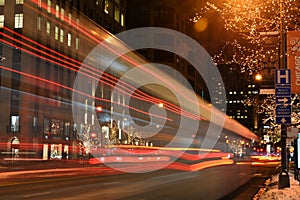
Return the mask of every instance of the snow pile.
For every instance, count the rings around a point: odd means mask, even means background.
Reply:
[[[300,187],[299,182],[294,179],[294,174],[290,173],[289,172],[290,184],[290,188],[278,189],[278,181],[279,175],[277,175],[273,176],[270,182],[268,183],[264,193],[260,196],[259,200],[300,200]]]

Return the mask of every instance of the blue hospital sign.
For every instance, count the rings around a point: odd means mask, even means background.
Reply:
[[[275,87],[276,105],[276,123],[279,124],[290,124],[291,122],[291,115],[292,111],[291,104],[291,74],[289,69],[278,69],[280,70],[275,70],[275,83],[276,89]]]
[[[291,77],[290,70],[288,69],[278,69],[280,70],[275,70],[275,83],[276,85],[287,84],[291,84]]]

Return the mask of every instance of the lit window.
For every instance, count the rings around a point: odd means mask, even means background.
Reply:
[[[11,125],[10,130],[13,132],[19,132],[19,116],[11,116]]]
[[[64,10],[65,9],[61,8],[61,16],[60,16],[62,21],[64,21]]]
[[[125,24],[125,19],[124,14],[121,14],[121,26],[124,26]]]
[[[244,94],[243,90],[242,92],[241,90],[240,94]]]
[[[0,0],[0,5],[5,5],[5,0]]]
[[[71,24],[72,20],[72,15],[73,14],[69,13],[69,24]]]
[[[236,91],[234,91],[233,94],[236,94]]]
[[[41,17],[38,16],[37,19],[37,30],[41,30]]]
[[[248,91],[248,94],[251,94],[251,91]]]
[[[55,40],[58,40],[59,34],[59,29],[56,25],[55,27]]]
[[[119,23],[120,21],[120,9],[117,7],[115,7],[114,19]]]
[[[51,27],[50,22],[46,22],[46,31],[47,35],[50,35],[51,31]]]
[[[3,28],[4,26],[4,15],[0,15],[0,28]]]
[[[64,30],[62,28],[60,31],[60,42],[63,43],[64,39]]]
[[[229,94],[232,94],[232,92],[229,92]]]
[[[76,38],[75,43],[75,47],[77,51],[79,48],[79,38]]]
[[[48,0],[47,5],[47,12],[50,13],[51,11],[51,0]]]
[[[60,9],[58,4],[57,6],[56,4],[56,18],[60,17],[59,16],[59,9]]]
[[[23,14],[15,14],[15,28],[23,28]]]
[[[24,0],[16,0],[16,4],[23,4],[24,2]]]
[[[69,32],[67,37],[68,39],[67,45],[70,47],[71,45],[71,34]]]

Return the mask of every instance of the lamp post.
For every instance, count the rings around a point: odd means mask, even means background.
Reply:
[[[285,188],[290,187],[289,174],[288,176],[287,167],[287,157],[286,144],[287,130],[287,126],[284,122],[281,126],[281,171],[279,175],[279,181],[278,188],[281,189]],[[285,69],[287,68],[286,55],[286,34],[284,16],[284,0],[280,0],[280,43],[281,41],[280,50],[280,67],[281,69]]]

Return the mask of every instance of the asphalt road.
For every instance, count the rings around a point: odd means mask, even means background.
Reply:
[[[214,199],[220,199],[229,194],[228,191],[232,191],[239,186],[243,185],[252,178],[256,170],[247,166],[230,165],[228,166],[215,167],[194,172],[181,172],[173,170],[163,170],[147,173],[108,175],[99,175],[98,173],[82,174],[78,173],[63,175],[54,177],[50,174],[39,176],[24,175],[19,177],[15,177],[18,181],[7,182],[0,187],[0,199],[4,199],[8,200],[13,199],[62,199],[66,200],[70,199],[74,200],[79,199],[127,199],[156,199],[203,199],[207,200]],[[253,198],[249,195],[249,200]],[[269,171],[266,167],[265,171]]]

